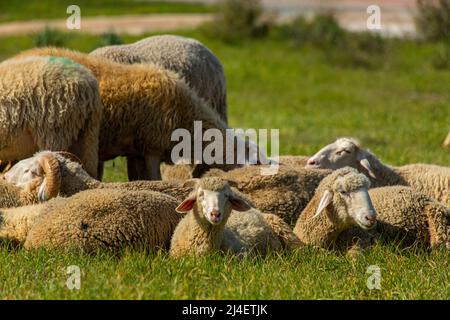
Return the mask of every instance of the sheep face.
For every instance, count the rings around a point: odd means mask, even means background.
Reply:
[[[227,181],[217,178],[205,178],[197,181],[196,188],[189,197],[182,202],[176,209],[179,212],[187,212],[193,209],[194,214],[199,218],[204,220],[213,225],[225,224],[232,210],[241,211],[245,211],[250,209],[250,206],[242,199],[237,196],[231,189]]]
[[[23,188],[29,184],[35,178],[43,176],[43,172],[42,168],[37,159],[35,157],[26,159],[20,161],[11,168],[3,177],[6,182],[16,185],[18,187]]]
[[[334,170],[348,166],[362,171],[366,170],[371,177],[376,178],[374,173],[368,160],[366,151],[362,149],[357,141],[351,138],[341,138],[326,146],[320,150],[307,161],[305,168],[326,169],[330,169]]]
[[[330,220],[341,229],[343,230],[353,225],[357,225],[365,229],[370,229],[376,226],[376,212],[373,206],[369,195],[368,190],[370,184],[367,178],[363,175],[358,173],[354,169],[347,168],[339,170],[339,173],[346,171],[344,175],[338,177],[323,193],[318,206],[315,217],[326,211]]]

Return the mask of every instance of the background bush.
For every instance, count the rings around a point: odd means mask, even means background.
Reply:
[[[51,27],[46,27],[43,31],[39,32],[35,37],[35,44],[37,47],[54,46],[63,46],[65,42],[65,37],[67,36],[63,33],[55,29],[49,28]]]
[[[418,31],[424,39],[433,41],[438,40],[446,40],[450,39],[450,0],[438,0],[434,1],[426,0],[417,0],[418,10],[418,15],[416,19],[416,26]]]
[[[263,10],[260,0],[222,0],[219,5],[218,10],[212,22],[207,24],[203,28],[203,30],[208,36],[220,39],[226,42],[236,42],[246,39],[263,37],[267,35],[269,30],[269,24],[262,21],[262,16]]]

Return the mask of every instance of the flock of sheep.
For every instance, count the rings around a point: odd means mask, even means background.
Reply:
[[[280,156],[278,174],[260,175],[261,165],[219,166],[178,165],[171,163],[170,156],[174,143],[171,139],[172,131],[181,127],[193,133],[194,121],[202,121],[203,129],[215,128],[224,133],[228,129],[227,118],[226,84],[222,65],[212,52],[199,42],[192,39],[167,35],[147,38],[133,44],[100,48],[89,54],[58,48],[37,48],[23,52],[0,64],[0,160],[17,162],[3,173],[0,180],[0,239],[29,249],[43,247],[59,249],[77,248],[89,253],[101,250],[118,250],[129,247],[151,250],[168,250],[173,257],[219,251],[238,255],[293,250],[306,245],[355,253],[368,249],[379,240],[407,245],[419,244],[431,248],[450,248],[450,167],[422,164],[415,164],[398,167],[386,165],[353,138],[340,138],[311,156]],[[101,183],[104,161],[126,155],[129,182]]]

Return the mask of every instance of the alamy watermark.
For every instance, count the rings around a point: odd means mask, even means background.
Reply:
[[[70,275],[68,278],[66,282],[66,287],[70,290],[80,290],[81,286],[81,272],[80,267],[75,265],[70,265],[72,266],[68,266],[65,273]]]
[[[381,10],[379,6],[377,5],[370,5],[367,9],[366,11],[369,16],[367,19],[366,23],[367,29],[372,30],[380,30],[381,28]]]
[[[80,30],[81,28],[81,10],[79,6],[77,5],[70,5],[69,7],[68,5],[66,12],[71,15],[67,18],[66,25],[66,27],[71,30],[75,29]]]
[[[172,149],[171,154],[171,159],[173,163],[194,164],[205,164],[210,165],[215,164],[222,165],[226,164],[247,165],[261,164],[266,166],[261,167],[261,174],[266,175],[276,174],[278,171],[279,147],[279,129],[270,129],[270,145],[271,155],[270,159],[266,156],[267,152],[269,139],[269,129],[225,129],[225,137],[223,131],[215,128],[211,128],[204,131],[202,125],[202,121],[194,121],[194,125],[193,136],[189,130],[182,128],[177,129],[172,132],[171,141],[178,142]],[[210,143],[204,147],[205,141]]]
[[[366,269],[366,274],[370,274],[366,281],[366,285],[368,289],[372,290],[376,289],[377,290],[381,290],[381,270],[379,266],[375,265],[371,265]]]

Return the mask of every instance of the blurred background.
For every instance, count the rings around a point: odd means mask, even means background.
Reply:
[[[450,0],[240,0],[169,0],[163,1],[141,0],[25,0],[0,1],[0,61],[25,49],[37,46],[62,46],[86,52],[101,46],[133,42],[151,35],[169,33],[196,38],[212,50],[223,63],[227,79],[230,125],[234,127],[280,129],[280,153],[285,154],[298,154],[309,155],[340,136],[355,136],[387,162],[398,165],[414,162],[425,162],[449,165],[449,150],[441,147],[450,127]],[[105,180],[126,180],[123,161],[119,159],[108,163]],[[67,7],[74,4],[81,8],[81,30],[68,30],[66,24],[68,16]],[[368,7],[374,3],[380,10],[380,29],[367,29]]]

